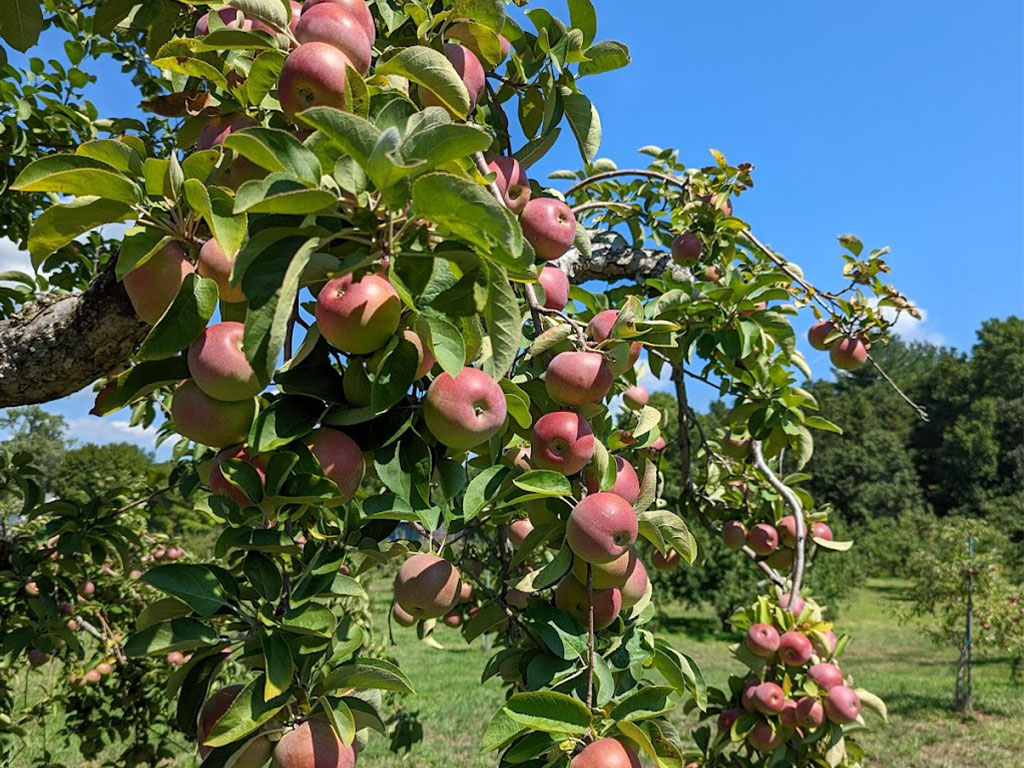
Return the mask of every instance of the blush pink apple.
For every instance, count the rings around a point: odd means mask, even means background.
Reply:
[[[646,389],[640,386],[632,386],[625,390],[623,394],[623,402],[625,406],[631,410],[638,411],[642,409],[649,401],[649,395]]]
[[[613,376],[611,368],[604,356],[595,352],[560,352],[548,365],[545,376],[545,384],[548,395],[556,402],[562,405],[577,406],[599,402],[609,391],[613,382]]]
[[[636,540],[638,533],[638,521],[632,505],[620,496],[604,491],[587,496],[574,507],[567,522],[566,531],[566,542],[577,557],[594,564],[608,563],[626,553]]]
[[[830,346],[830,359],[833,365],[840,370],[851,371],[859,369],[866,362],[868,355],[867,346],[857,338],[846,337],[837,340]]]
[[[454,605],[460,594],[460,573],[451,563],[433,554],[418,553],[405,560],[399,569],[394,585],[396,602],[407,612],[418,619],[440,618]]]
[[[256,402],[254,398],[229,402],[215,399],[204,393],[192,379],[186,379],[177,386],[171,401],[171,416],[179,433],[190,440],[216,448],[222,448],[242,442],[247,438],[256,410]]]
[[[575,474],[584,469],[593,457],[595,446],[593,431],[588,422],[577,414],[569,411],[558,411],[543,415],[533,425],[531,437],[531,461],[537,468],[559,472],[567,476]]]
[[[346,66],[351,64],[346,55],[332,45],[320,42],[311,42],[299,46],[288,54],[278,80],[278,97],[285,115],[294,123],[303,124],[300,113],[312,107],[322,106],[343,109],[345,104]]]
[[[771,658],[779,648],[780,638],[778,631],[770,625],[762,623],[755,623],[749,628],[745,638],[746,646],[753,654],[763,658]]]
[[[615,482],[606,492],[613,493],[622,497],[630,504],[634,504],[639,496],[639,479],[633,466],[620,456],[613,456],[616,468],[616,475]],[[597,474],[596,469],[592,464],[583,475],[583,480],[588,494],[597,493],[600,489],[600,479]]]
[[[782,635],[779,642],[778,653],[780,659],[788,666],[801,666],[807,663],[813,654],[813,646],[807,635],[796,631],[789,631]]]
[[[240,285],[232,285],[231,276],[235,260],[226,256],[216,240],[212,237],[200,248],[197,264],[197,271],[200,276],[214,280],[217,284],[220,299],[225,302],[236,303],[244,302],[246,298]]]
[[[831,722],[838,724],[849,724],[856,720],[860,712],[862,704],[857,694],[850,688],[844,685],[839,685],[831,688],[827,693],[824,704],[825,714]]]
[[[148,324],[155,325],[173,302],[187,275],[195,271],[185,251],[178,243],[172,242],[153,255],[150,259],[127,274],[123,280],[123,285],[138,316]]]
[[[465,86],[469,97],[469,104],[471,113],[475,109],[480,97],[484,91],[486,83],[486,74],[480,61],[474,53],[465,46],[454,43],[449,43],[444,46],[444,54],[453,67]],[[446,106],[437,95],[425,88],[420,88],[420,101],[424,107],[432,106],[445,108]]]
[[[513,157],[501,156],[491,157],[488,163],[488,170],[496,174],[495,182],[506,206],[515,214],[521,214],[532,196],[529,181],[518,160]]]
[[[811,326],[808,332],[808,341],[812,348],[821,351],[825,351],[829,349],[831,345],[826,342],[826,338],[837,328],[831,321],[820,321]]]
[[[539,284],[543,287],[545,298],[543,307],[561,312],[568,302],[570,284],[567,276],[559,267],[547,263],[543,268],[538,277]]]
[[[196,384],[205,393],[216,400],[233,401],[249,399],[262,391],[263,387],[243,350],[244,323],[225,321],[208,326],[190,346],[187,357],[189,370]]]
[[[726,547],[733,550],[738,550],[743,548],[746,544],[748,533],[744,524],[738,520],[731,520],[726,522],[722,525],[721,532],[722,539]]]
[[[764,556],[769,555],[777,549],[779,544],[779,536],[777,531],[774,526],[764,523],[760,523],[753,526],[750,530],[747,537],[747,544],[756,554]]]
[[[523,210],[520,220],[524,236],[531,245],[539,258],[544,261],[554,261],[566,253],[572,246],[575,240],[576,226],[575,216],[567,204],[554,198],[535,198],[528,201]]]
[[[569,614],[585,627],[589,624],[589,610],[588,591],[586,585],[579,582],[572,574],[568,574],[559,583],[555,591],[555,604],[557,608]],[[616,588],[593,590],[594,622],[596,630],[605,629],[620,615],[622,599],[620,590]]]
[[[369,70],[372,57],[372,45],[364,27],[346,8],[334,3],[322,3],[303,12],[295,28],[295,36],[300,44],[323,43],[333,46],[345,55],[353,69],[365,76]]]
[[[339,496],[334,500],[337,504],[347,502],[355,496],[364,475],[365,463],[363,454],[357,443],[342,431],[327,427],[314,430],[309,439],[309,448],[320,464],[326,477],[338,486]]]
[[[328,343],[347,354],[364,355],[371,353],[384,346],[395,334],[399,326],[402,304],[398,294],[388,280],[378,275],[371,274],[355,281],[348,275],[330,280],[318,294],[315,314],[319,330]]]
[[[676,264],[683,266],[689,266],[698,262],[701,256],[703,246],[699,237],[691,232],[684,232],[676,237],[671,244],[671,255]]]
[[[507,407],[504,392],[492,378],[482,371],[466,367],[454,378],[446,372],[441,374],[431,383],[423,407],[423,414],[427,427],[440,443],[456,450],[469,450],[494,437],[503,427],[507,412]]]

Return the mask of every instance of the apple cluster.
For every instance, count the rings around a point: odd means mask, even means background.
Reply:
[[[837,657],[845,646],[846,638],[837,638],[828,622],[822,621],[820,607],[799,597],[789,606],[789,595],[781,595],[774,606],[765,601],[731,619],[736,628],[747,627],[742,643],[734,648],[737,657],[750,667],[750,676],[729,681],[734,699],[722,704],[717,720],[721,746],[746,744],[754,752],[765,754],[774,752],[786,745],[794,751],[807,751],[824,754],[831,742],[831,728],[857,722],[862,708],[861,697],[839,668]]]

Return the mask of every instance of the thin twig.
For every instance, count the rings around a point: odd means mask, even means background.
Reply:
[[[881,376],[898,395],[915,410],[920,418],[926,422],[930,421],[929,415],[925,409],[913,401],[909,396],[905,394],[889,375],[874,359],[869,353],[868,359]]]
[[[799,597],[805,567],[806,529],[802,506],[801,502],[794,492],[774,473],[765,460],[760,441],[754,440],[752,444],[752,453],[756,467],[760,470],[768,481],[782,496],[790,508],[794,517],[796,532],[796,545],[791,580],[789,607],[793,606]]]
[[[586,698],[587,709],[593,709],[593,695],[595,631],[595,619],[593,573],[593,566],[588,561],[586,583],[588,602],[588,668]]]
[[[689,182],[670,175],[644,169],[624,169],[600,173],[582,180],[568,189],[564,194],[567,197],[592,184],[617,177],[628,176],[639,176],[656,179],[677,187],[684,191],[689,191]]]
[[[581,204],[572,208],[573,215],[577,215],[588,210],[604,208],[624,208],[628,212],[632,213],[636,211],[635,207],[628,204],[614,201],[593,201]]]

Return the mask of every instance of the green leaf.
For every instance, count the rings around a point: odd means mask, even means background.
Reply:
[[[0,16],[0,37],[9,45],[16,50],[24,52],[36,44],[44,27],[43,6],[38,0],[7,0],[4,5],[4,9]]]
[[[666,509],[649,509],[637,515],[640,533],[664,554],[669,550],[674,549],[691,565],[695,560],[697,553],[696,541],[690,532],[681,517]]]
[[[277,50],[276,42],[264,31],[249,31],[233,28],[222,28],[211,32],[200,40],[200,44],[195,48],[196,52],[202,52],[228,50]]]
[[[860,699],[864,707],[876,713],[886,722],[888,722],[887,708],[883,700],[878,696],[863,688],[858,688],[853,689]]]
[[[108,385],[110,389],[104,389],[97,397],[95,406],[90,413],[102,416],[117,410],[161,386],[176,383],[190,375],[184,357],[175,357],[167,359],[140,363],[113,379]]]
[[[579,77],[600,74],[627,66],[631,60],[628,47],[621,43],[614,41],[603,41],[592,46],[584,51],[588,60],[581,63],[579,67]]]
[[[597,17],[592,0],[568,0],[570,15],[570,22],[572,27],[579,30],[583,33],[583,47],[587,47],[592,43],[597,31]]]
[[[592,721],[590,712],[583,703],[565,694],[549,691],[515,693],[508,701],[503,709],[510,719],[521,726],[529,729],[551,733],[563,733],[573,735],[581,735],[589,729]]]
[[[196,38],[174,38],[160,48],[154,57],[152,64],[159,69],[188,77],[194,77],[206,80],[226,90],[227,86],[226,79],[216,64],[217,60],[213,54],[200,52],[201,40]]]
[[[572,552],[567,546],[563,546],[556,556],[541,569],[529,572],[515,587],[526,592],[534,592],[549,588],[559,581],[569,570],[572,564]]]
[[[204,744],[211,747],[225,746],[248,736],[279,712],[288,700],[288,695],[284,694],[269,700],[264,697],[266,686],[265,675],[261,674],[241,691],[226,711],[214,724]]]
[[[421,177],[412,184],[413,212],[416,216],[431,221],[444,233],[453,235],[483,249],[507,266],[522,267],[523,235],[518,222],[511,212],[482,186],[447,173],[432,173]]]
[[[488,298],[484,314],[491,346],[491,356],[484,361],[484,369],[494,378],[500,380],[512,366],[520,349],[522,334],[522,319],[519,302],[503,268],[491,265],[487,270],[488,282]]]
[[[407,137],[402,146],[402,156],[408,161],[419,161],[423,163],[422,171],[430,170],[453,160],[467,157],[476,152],[488,149],[491,143],[491,137],[486,131],[473,125],[453,124],[444,124],[416,132]]]
[[[131,216],[131,207],[122,202],[109,200],[93,196],[82,196],[68,203],[53,205],[42,212],[32,223],[28,241],[28,247],[34,269],[38,269],[44,259],[79,236],[99,226],[110,223],[123,221]]]
[[[597,110],[587,97],[579,93],[565,93],[563,97],[566,117],[575,136],[582,156],[585,162],[589,164],[595,157],[600,145],[602,134],[601,121]]]
[[[258,106],[264,101],[277,84],[286,56],[283,51],[265,51],[256,57],[251,66],[245,85],[245,91],[251,104]]]
[[[257,165],[274,173],[285,173],[297,179],[310,188],[317,187],[321,179],[322,171],[318,157],[294,137],[291,133],[279,129],[263,128],[251,128],[229,135],[222,146],[237,152]]]
[[[273,173],[262,179],[245,182],[237,191],[233,210],[234,214],[247,213],[267,213],[305,215],[321,212],[337,204],[337,199],[334,194],[326,190],[310,189],[283,173]]]
[[[136,620],[136,629],[141,630],[172,619],[185,617],[192,613],[192,609],[185,603],[175,597],[165,597],[151,603],[144,608]]]
[[[410,678],[397,666],[382,659],[360,658],[355,663],[337,668],[329,675],[324,687],[329,691],[352,687],[391,691],[413,695],[415,691]]]
[[[242,570],[252,586],[264,600],[275,601],[280,597],[283,587],[283,579],[277,566],[271,558],[259,552],[249,551],[242,562]]]
[[[381,130],[365,119],[353,114],[332,108],[324,107],[314,107],[303,112],[302,117],[305,122],[319,130],[333,143],[354,159],[364,170],[367,166],[371,155],[381,134]]]
[[[133,181],[115,170],[105,163],[92,158],[75,155],[59,154],[39,159],[29,164],[19,175],[12,187],[15,191],[32,192],[45,192],[90,197],[97,197],[129,204],[142,201],[140,191]]]
[[[674,708],[670,695],[674,689],[667,686],[653,686],[637,690],[629,695],[615,706],[609,714],[609,718],[615,721],[623,721],[632,722],[649,719],[665,713]]]
[[[123,237],[118,257],[115,274],[118,280],[123,280],[126,275],[144,264],[171,242],[171,238],[160,230],[137,226],[128,230]]]
[[[464,119],[470,111],[470,97],[465,85],[453,66],[442,53],[424,46],[412,46],[398,50],[397,54],[377,64],[375,71],[377,75],[395,75],[407,78],[430,91],[456,115]]]
[[[448,321],[438,317],[426,316],[424,319],[428,330],[429,344],[434,353],[436,359],[444,371],[453,377],[458,375],[466,364],[466,351],[465,342],[461,330]]]
[[[514,152],[514,156],[520,163],[523,170],[527,170],[546,155],[560,136],[561,130],[558,126],[554,126],[540,137],[532,140],[518,150]]]
[[[287,0],[227,0],[229,5],[243,12],[247,18],[264,20],[280,29],[284,29],[288,26],[291,16]]]
[[[142,581],[159,590],[178,598],[189,605],[202,617],[208,618],[221,609],[230,605],[220,581],[212,570],[206,566],[195,564],[169,564],[157,566],[151,569],[142,577]]]
[[[511,718],[504,708],[496,713],[491,720],[481,740],[481,752],[485,753],[493,751],[505,746],[527,729]]]
[[[98,139],[83,143],[76,148],[75,154],[80,156],[89,157],[104,163],[119,171],[136,177],[142,174],[143,166],[142,159],[135,150],[123,142],[112,139]]]
[[[286,638],[278,631],[262,634],[262,644],[264,653],[266,676],[263,696],[264,700],[271,700],[284,693],[291,687],[294,673],[294,664],[291,651]]]
[[[415,380],[415,376],[419,361],[419,356],[415,346],[405,339],[399,339],[397,343],[382,361],[374,380],[371,391],[371,407],[378,412],[384,412],[399,402],[409,390]]]
[[[676,651],[666,640],[656,639],[654,665],[680,696],[688,691],[701,711],[706,711],[708,701],[707,696],[707,688],[703,676],[694,661],[689,657]]]
[[[463,518],[467,522],[475,518],[488,504],[496,499],[503,486],[505,481],[512,472],[511,468],[501,465],[494,465],[483,470],[472,479],[468,485],[463,500]]]
[[[210,627],[204,623],[192,618],[178,618],[150,626],[130,636],[124,644],[124,653],[132,659],[148,655],[164,654],[174,650],[190,650],[216,642],[218,638],[217,633]]]
[[[184,183],[185,196],[190,206],[202,215],[223,252],[230,256],[237,254],[247,234],[248,221],[246,215],[236,215],[234,211],[234,199],[223,190],[216,187],[207,187],[197,179],[186,179]]]
[[[558,472],[543,470],[534,470],[525,473],[514,479],[513,483],[523,490],[533,493],[542,494],[548,496],[568,496],[572,494],[571,484],[567,478]]]
[[[194,273],[189,273],[185,278],[173,302],[144,340],[138,352],[138,357],[143,360],[155,360],[169,357],[192,343],[206,327],[217,306],[218,290],[215,280],[200,277]]]
[[[810,415],[803,420],[806,427],[823,430],[837,434],[843,434],[842,428],[827,419],[818,416]]]
[[[284,395],[275,400],[257,416],[250,430],[249,442],[257,454],[277,449],[306,434],[316,425],[326,410],[324,403],[317,399],[300,395]]]

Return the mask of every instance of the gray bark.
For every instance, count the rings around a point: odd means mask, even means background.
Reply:
[[[24,307],[17,315],[0,322],[0,408],[46,402],[72,394],[125,363],[146,334],[148,326],[136,316],[123,286],[115,279],[113,260],[83,293],[59,297],[44,297]]]
[[[574,248],[554,263],[566,273],[571,283],[577,284],[590,280],[614,281],[621,279],[641,281],[664,274],[668,268],[679,277],[687,276],[689,271],[674,264],[668,251],[634,248],[626,238],[613,230],[592,234],[593,251],[589,259]]]

